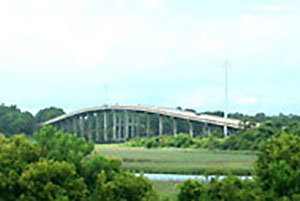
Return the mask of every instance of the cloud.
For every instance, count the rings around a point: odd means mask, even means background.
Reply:
[[[149,0],[140,2],[116,0],[108,1],[73,1],[63,2],[56,0],[46,2],[31,0],[25,2],[12,0],[0,2],[0,60],[1,80],[0,91],[3,99],[14,102],[26,99],[21,103],[60,103],[66,105],[73,101],[75,105],[86,104],[92,100],[102,102],[102,86],[106,84],[118,88],[114,93],[119,95],[111,102],[133,101],[137,98],[141,104],[146,103],[181,105],[185,107],[222,107],[224,96],[222,90],[215,86],[223,86],[222,58],[226,55],[233,63],[229,81],[236,82],[229,87],[237,88],[241,85],[249,86],[241,98],[236,100],[237,105],[254,104],[259,101],[252,98],[257,86],[280,78],[273,72],[289,73],[284,69],[298,68],[300,60],[297,56],[300,47],[299,28],[300,15],[296,13],[275,13],[279,11],[289,11],[293,8],[286,6],[257,6],[255,10],[275,12],[271,14],[263,12],[240,13],[236,15],[226,14],[207,15],[189,12],[181,7],[176,11],[170,9],[173,5],[171,1],[157,0]],[[272,90],[262,96],[271,96]],[[253,88],[254,92],[249,93],[248,89]],[[286,73],[283,77],[289,77]]]

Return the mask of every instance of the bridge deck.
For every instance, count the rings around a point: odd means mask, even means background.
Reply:
[[[161,115],[173,118],[181,119],[209,124],[221,126],[226,126],[232,128],[236,128],[236,129],[240,128],[240,120],[232,119],[228,119],[221,117],[210,115],[203,115],[205,114],[198,115],[192,112],[160,107],[148,106],[131,106],[111,105],[104,105],[106,106],[95,107],[82,109],[77,111],[66,114],[43,123],[40,125],[46,125],[51,124],[76,116],[86,113],[92,113],[115,110],[116,111],[125,111],[140,112],[154,114]]]

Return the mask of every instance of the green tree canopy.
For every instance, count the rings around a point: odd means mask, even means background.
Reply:
[[[36,119],[38,123],[44,122],[54,118],[62,115],[65,114],[64,110],[60,108],[52,107],[48,107],[50,108],[46,108],[39,111],[35,116]]]
[[[80,163],[82,159],[91,153],[94,148],[94,144],[91,142],[87,143],[83,138],[80,138],[70,134],[66,134],[58,131],[52,126],[43,126],[39,131],[34,134],[34,138],[39,145],[41,152],[41,156],[47,159],[51,159],[59,161],[66,161],[74,164],[76,168],[80,168]]]
[[[23,171],[21,176],[19,179],[19,183],[21,191],[20,200],[23,201],[41,201],[39,200],[48,201],[85,201],[86,186],[83,178],[79,178],[76,174],[75,168],[71,163],[63,162],[42,160],[38,162],[29,164],[25,170]]]
[[[136,201],[144,201],[157,200],[151,182],[142,176],[136,177],[133,173],[123,172],[121,169],[121,161],[117,159],[108,159],[99,155],[90,154],[95,146],[91,143],[87,143],[83,138],[78,138],[73,135],[59,132],[52,126],[44,126],[34,135],[35,141],[29,141],[25,135],[16,135],[7,139],[4,135],[0,135],[0,200],[11,201],[19,200],[22,201],[92,201],[100,200],[119,201],[129,200]]]
[[[275,197],[284,198],[288,198],[292,200],[296,196],[300,198],[300,156],[300,137],[293,135],[283,135],[279,138],[273,138],[269,139],[267,143],[262,145],[256,162],[255,171],[257,182],[262,188],[264,192],[268,193],[270,198]]]
[[[14,105],[10,106],[6,106],[4,104],[0,105],[0,133],[3,133],[9,136],[13,134],[23,133],[28,134],[32,134],[34,130],[36,122],[34,116],[30,114],[32,113],[27,112],[23,112]]]

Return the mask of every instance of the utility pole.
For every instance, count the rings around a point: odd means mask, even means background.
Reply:
[[[225,101],[224,114],[224,118],[227,119],[228,117],[228,70],[229,62],[226,58],[224,66],[225,70]],[[228,135],[228,128],[226,124],[224,127],[224,137],[227,137]]]

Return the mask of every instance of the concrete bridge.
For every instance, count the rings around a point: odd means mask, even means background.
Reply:
[[[104,106],[82,109],[81,110],[69,113],[43,123],[40,125],[54,125],[59,130],[66,132],[73,133],[79,136],[95,142],[117,142],[126,141],[136,136],[143,137],[148,137],[157,135],[170,134],[176,135],[180,132],[188,133],[192,136],[200,136],[210,131],[221,130],[226,127],[230,130],[240,129],[240,121],[233,119],[227,119],[215,116],[202,114],[198,115],[192,112],[179,110],[168,108],[144,106],[136,105],[138,106],[105,105]]]

